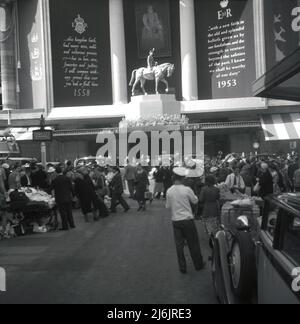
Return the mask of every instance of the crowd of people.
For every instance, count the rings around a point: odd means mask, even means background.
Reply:
[[[16,164],[10,165],[4,161],[0,167],[0,215],[1,219],[0,228],[4,229],[7,222],[7,202],[11,193],[23,188],[36,188],[44,191],[55,198],[57,209],[61,217],[61,230],[69,230],[76,227],[73,212],[75,207],[80,208],[85,221],[90,222],[96,221],[118,212],[117,205],[121,206],[126,214],[130,209],[128,201],[124,196],[125,188],[128,188],[129,198],[136,201],[138,212],[146,212],[146,200],[166,200],[166,207],[172,211],[174,234],[180,271],[186,274],[186,263],[183,250],[185,245],[189,247],[196,270],[201,270],[205,264],[202,257],[197,231],[194,222],[195,218],[212,219],[220,217],[221,208],[221,199],[219,186],[224,186],[234,194],[243,194],[249,196],[257,196],[262,199],[271,194],[279,194],[283,192],[300,192],[300,168],[297,154],[282,156],[265,155],[261,156],[257,155],[247,157],[231,154],[225,157],[221,152],[217,157],[205,160],[204,170],[200,170],[195,163],[180,169],[173,164],[169,166],[161,165],[154,168],[128,163],[125,168],[106,166],[99,166],[96,162],[88,165],[80,165],[75,167],[71,161],[55,165],[49,164],[46,168],[34,161],[29,164],[22,165]],[[150,184],[150,178],[155,183],[152,190]]]
[[[73,211],[76,206],[81,209],[82,214],[86,222],[98,221],[102,218],[108,217],[111,214],[117,213],[117,206],[121,205],[126,213],[131,208],[123,195],[126,187],[126,181],[129,190],[130,198],[136,200],[138,211],[146,211],[146,203],[147,199],[152,202],[152,194],[149,190],[150,185],[149,178],[150,168],[145,168],[140,165],[133,165],[129,164],[124,168],[114,167],[108,166],[104,167],[100,166],[95,162],[88,165],[80,165],[75,167],[71,161],[66,161],[65,163],[49,164],[45,168],[36,161],[22,165],[16,163],[12,165],[5,161],[0,165],[0,198],[1,220],[0,227],[5,230],[7,222],[7,203],[12,192],[20,190],[22,188],[35,188],[46,192],[54,197],[56,202],[57,208],[61,217],[62,230],[68,230],[76,227],[73,215]],[[161,179],[164,184],[171,182],[171,174],[165,172]]]
[[[235,190],[252,195],[256,195],[263,198],[270,194],[279,194],[282,192],[294,192],[300,190],[300,168],[298,155],[294,153],[286,155],[257,155],[246,157],[235,154],[231,154],[223,159],[221,151],[219,156],[213,159],[207,160],[205,167],[207,175],[212,175],[218,184],[225,183],[231,190]]]

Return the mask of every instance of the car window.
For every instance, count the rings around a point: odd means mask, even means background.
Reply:
[[[300,264],[300,219],[296,217],[291,213],[287,212],[285,212],[284,217],[285,217],[287,222],[285,227],[286,227],[284,232],[283,237],[282,251],[290,258],[299,266]]]
[[[266,232],[270,235],[273,240],[275,236],[275,231],[278,217],[280,209],[276,204],[270,202],[269,205],[268,203],[267,213]]]

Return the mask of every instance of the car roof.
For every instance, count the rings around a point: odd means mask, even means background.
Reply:
[[[288,209],[294,213],[296,217],[300,219],[300,193],[283,193],[285,194],[275,195],[271,196],[271,200],[278,202],[284,207],[287,209]]]
[[[90,157],[84,157],[76,159],[79,160],[85,160],[92,159],[96,159],[96,157],[92,156],[88,156]]]

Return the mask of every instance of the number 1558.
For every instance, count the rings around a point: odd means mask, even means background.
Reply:
[[[86,89],[75,89],[74,92],[74,96],[77,97],[90,97],[91,93],[90,94],[90,90]]]

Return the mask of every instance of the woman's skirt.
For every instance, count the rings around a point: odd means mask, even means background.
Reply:
[[[164,191],[164,187],[163,183],[157,183],[156,181],[154,189],[154,194],[159,193],[165,192]]]

